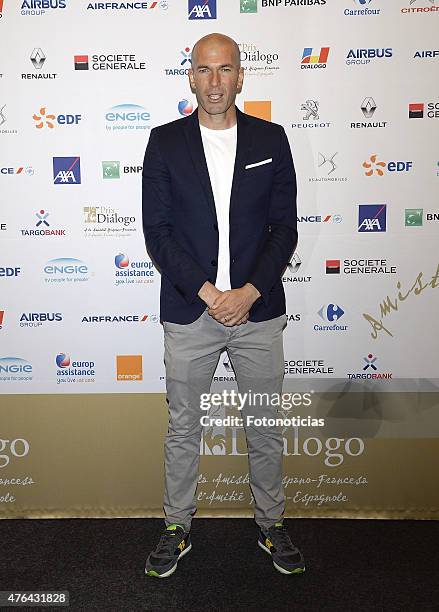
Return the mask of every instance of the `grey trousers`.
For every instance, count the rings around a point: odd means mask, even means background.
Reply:
[[[284,374],[283,331],[286,325],[286,315],[262,322],[251,322],[238,326],[226,327],[211,317],[206,309],[198,319],[187,326],[163,321],[164,333],[167,398],[169,406],[169,424],[165,444],[165,483],[164,508],[166,525],[177,523],[184,525],[186,530],[190,529],[192,517],[196,510],[196,491],[198,478],[199,456],[202,427],[199,420],[205,413],[200,407],[200,395],[209,392],[212,380],[222,350],[226,349],[235,373],[239,392],[272,393],[281,394]],[[248,450],[250,487],[254,498],[256,523],[264,530],[283,518],[285,499],[282,483],[283,438],[279,427],[246,425],[246,415],[265,416],[271,418],[279,417],[276,406],[245,406],[242,411]]]

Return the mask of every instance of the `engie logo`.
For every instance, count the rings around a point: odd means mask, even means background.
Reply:
[[[32,374],[33,368],[31,363],[21,358],[13,357],[0,358],[0,382],[17,382],[15,381],[26,382],[32,380]]]
[[[142,106],[133,104],[123,104],[114,106],[104,115],[107,122],[106,129],[111,131],[118,130],[143,130],[150,129],[149,121],[151,117],[149,112]]]
[[[71,114],[61,114],[57,115],[46,112],[46,107],[42,106],[39,110],[39,114],[35,113],[33,114],[33,118],[35,122],[35,126],[37,129],[41,129],[45,127],[52,129],[54,128],[56,124],[61,125],[78,125],[82,118],[82,116],[78,114],[75,115]]]
[[[90,272],[88,266],[81,260],[73,258],[60,258],[49,260],[44,267],[45,281],[47,283],[64,283],[71,282],[88,281],[90,277]]]
[[[359,211],[358,232],[386,232],[386,204],[366,204],[364,205],[359,205]]]
[[[216,0],[188,0],[188,20],[209,19],[216,19],[217,13]]]
[[[80,157],[53,157],[53,172],[54,184],[81,184]]]

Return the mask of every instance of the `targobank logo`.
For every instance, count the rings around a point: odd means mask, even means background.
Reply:
[[[127,255],[120,253],[115,256],[114,263],[116,268],[115,273],[115,284],[118,285],[125,284],[123,285],[138,283],[152,283],[154,280],[155,270],[152,261],[130,261]]]
[[[45,281],[46,283],[63,284],[61,283],[83,282],[88,281],[90,277],[90,272],[88,266],[81,260],[74,258],[58,258],[48,261],[44,267]]]
[[[55,361],[57,368],[56,372],[57,380],[57,384],[68,383],[90,383],[95,382],[95,362],[91,360],[72,360],[68,354],[64,353],[60,353],[55,356]]]
[[[216,0],[188,0],[188,20],[211,19],[216,19],[217,15]]]
[[[149,120],[150,122],[150,114],[143,106],[132,104],[122,104],[114,106],[107,111],[105,118],[107,122],[106,125],[106,129],[110,131],[123,130],[143,130],[150,129]]]
[[[32,375],[33,368],[31,363],[21,358],[15,357],[5,357],[0,359],[0,382],[17,382],[15,381],[26,382],[32,380],[33,376]]]

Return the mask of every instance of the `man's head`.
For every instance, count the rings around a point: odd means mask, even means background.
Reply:
[[[189,77],[191,89],[196,95],[199,107],[199,114],[204,116],[208,115],[213,121],[215,116],[229,116],[235,112],[234,106],[236,95],[241,91],[243,82],[244,72],[240,65],[240,52],[237,43],[232,39],[225,35],[214,33],[201,38],[195,45],[192,52],[192,67],[189,71]]]

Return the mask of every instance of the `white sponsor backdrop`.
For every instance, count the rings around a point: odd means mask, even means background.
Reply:
[[[162,328],[158,319],[160,275],[152,268],[145,250],[141,222],[141,167],[150,129],[179,117],[178,102],[195,103],[184,72],[190,61],[183,63],[196,39],[214,30],[228,34],[241,43],[246,77],[238,105],[242,110],[246,101],[271,102],[271,120],[284,126],[290,141],[298,178],[299,243],[296,258],[285,274],[289,321],[285,336],[286,384],[294,388],[298,378],[309,379],[309,385],[332,389],[350,384],[349,374],[386,374],[386,379],[366,381],[372,390],[432,390],[437,388],[437,270],[439,153],[437,148],[439,117],[437,28],[439,13],[435,0],[337,0],[310,2],[220,0],[203,4],[189,1],[106,3],[4,0],[0,24],[0,194],[0,393],[83,393],[164,391]],[[92,55],[106,56],[119,55],[119,69],[96,69]],[[79,156],[81,173],[53,171],[53,158],[74,158],[60,169],[68,170]],[[301,64],[305,48],[313,58],[329,47],[326,64]],[[424,104],[423,117],[409,118],[409,104]],[[340,274],[326,274],[327,260],[340,260]],[[119,362],[119,376],[135,380],[118,380],[117,355],[138,357]],[[216,376],[231,378],[221,359]],[[359,205],[376,207],[362,210],[365,219],[359,232]],[[121,255],[128,267],[117,268],[114,257]],[[115,276],[127,269],[145,276]],[[56,231],[54,235],[31,235],[39,230]],[[126,321],[105,321],[105,317],[129,317]],[[126,120],[115,120],[115,113],[129,113]],[[387,314],[383,317],[381,304],[387,299]],[[121,61],[133,64],[129,69],[120,68]],[[115,108],[119,105],[136,105],[140,108]],[[64,258],[79,260],[72,262],[52,262]],[[97,60],[104,65],[115,58]],[[343,329],[317,329],[337,325]],[[357,382],[351,390],[365,388]]]

